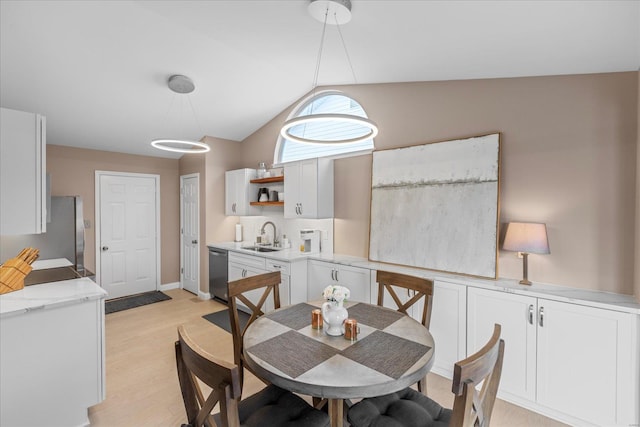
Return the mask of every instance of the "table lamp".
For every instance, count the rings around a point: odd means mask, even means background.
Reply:
[[[528,253],[546,254],[550,253],[546,229],[546,225],[542,223],[530,223],[512,222],[507,225],[505,237],[503,244],[503,249],[509,251],[521,252],[523,256],[523,279],[518,283],[531,286],[532,282],[528,280]]]

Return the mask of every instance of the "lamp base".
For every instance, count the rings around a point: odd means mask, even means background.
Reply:
[[[523,285],[527,285],[531,286],[532,282],[528,280],[528,253],[524,252],[522,253],[523,259],[523,278],[519,283]]]

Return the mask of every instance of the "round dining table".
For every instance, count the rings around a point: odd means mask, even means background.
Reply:
[[[414,319],[397,311],[371,304],[354,302],[345,303],[350,318],[356,320],[359,330],[356,340],[348,340],[343,336],[329,336],[321,329],[313,329],[311,324],[312,310],[322,307],[322,302],[309,302],[288,306],[265,314],[252,323],[245,332],[243,343],[246,364],[261,378],[280,387],[300,394],[327,399],[332,427],[343,426],[343,408],[345,400],[385,395],[415,384],[429,372],[434,360],[434,340],[428,329]]]

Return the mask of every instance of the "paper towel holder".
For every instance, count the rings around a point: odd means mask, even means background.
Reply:
[[[242,236],[242,224],[238,223],[235,227],[235,242],[241,242],[243,241]]]

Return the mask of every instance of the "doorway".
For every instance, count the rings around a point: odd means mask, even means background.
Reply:
[[[199,235],[200,231],[199,222],[199,173],[180,176],[180,201],[181,210],[180,214],[181,228],[181,288],[198,295],[200,274],[200,240]]]
[[[107,299],[118,298],[159,289],[160,260],[159,175],[96,171],[96,280],[108,293]]]

